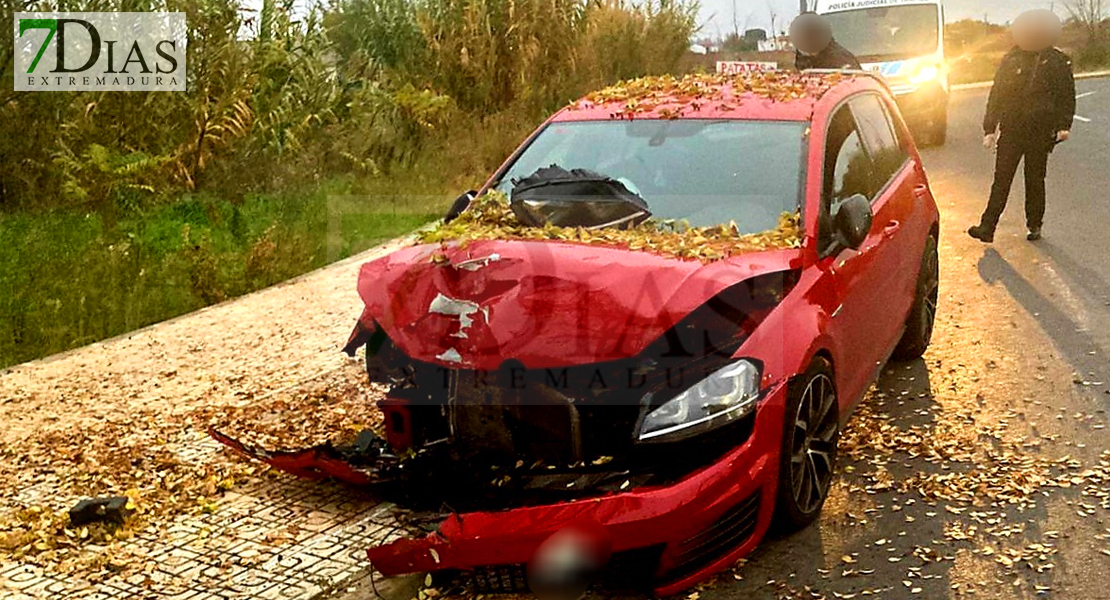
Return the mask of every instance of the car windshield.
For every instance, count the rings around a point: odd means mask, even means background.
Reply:
[[[554,165],[568,170],[585,169],[619,180],[630,191],[644,199],[655,220],[683,220],[696,227],[736,223],[742,233],[754,233],[775,228],[781,213],[798,211],[807,123],[795,122],[685,119],[679,120],[598,121],[554,123],[547,126],[501,176],[495,188],[510,195],[515,185],[540,169]]]
[[[917,56],[937,52],[939,45],[939,25],[938,10],[935,5],[923,4],[849,10],[824,15],[831,25],[837,41],[858,57],[874,60]]]

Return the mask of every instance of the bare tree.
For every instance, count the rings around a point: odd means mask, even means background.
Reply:
[[[1099,45],[1103,41],[1102,30],[1103,22],[1106,18],[1105,0],[1065,0],[1064,4],[1073,19],[1085,30],[1088,45]]]
[[[768,0],[767,5],[770,17],[771,25],[771,36],[777,46],[777,39],[779,35],[777,28],[778,13],[773,3],[769,0]]]

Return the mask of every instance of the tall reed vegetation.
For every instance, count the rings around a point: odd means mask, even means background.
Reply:
[[[62,3],[0,0],[0,26],[11,32],[14,12],[33,10],[182,11],[188,20],[187,93],[23,93],[13,91],[12,36],[0,35],[0,325],[0,367],[100,339],[271,284],[415,227],[439,211],[450,193],[478,184],[545,114],[590,90],[618,79],[674,70],[694,33],[697,6],[693,0],[339,0],[307,8],[290,0],[267,0],[256,13],[231,0],[86,0]],[[337,196],[362,196],[354,213],[347,207],[343,241],[329,240],[326,214]]]

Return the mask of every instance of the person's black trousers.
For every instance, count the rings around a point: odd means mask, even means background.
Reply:
[[[1027,226],[1031,230],[1038,230],[1042,227],[1045,211],[1046,195],[1045,182],[1047,171],[1048,158],[1054,145],[1043,136],[1029,135],[1023,132],[1003,131],[998,141],[995,173],[988,205],[981,219],[980,225],[993,233],[996,228],[999,220],[1007,204],[1015,174],[1019,163],[1024,158],[1025,209]]]

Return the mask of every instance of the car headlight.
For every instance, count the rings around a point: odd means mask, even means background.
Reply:
[[[925,64],[920,67],[915,74],[910,77],[911,84],[917,85],[936,80],[940,74],[939,66],[935,64]]]
[[[650,412],[643,419],[638,434],[638,441],[664,441],[680,439],[701,433],[739,419],[749,414],[754,410],[759,395],[760,367],[747,360],[740,360],[717,371]]]

